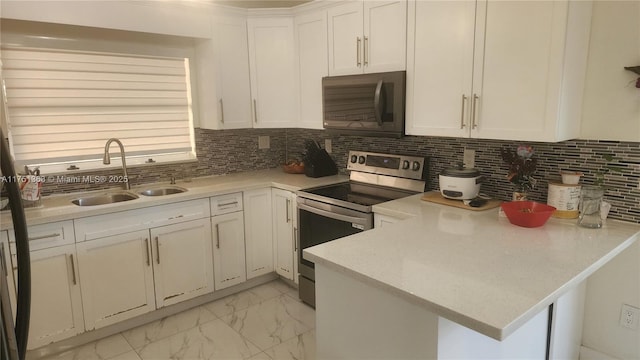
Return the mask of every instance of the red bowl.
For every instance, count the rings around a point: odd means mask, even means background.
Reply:
[[[555,207],[532,201],[513,201],[511,202],[505,202],[501,204],[502,208],[510,222],[515,225],[525,227],[539,227],[545,224],[546,222],[556,209]]]

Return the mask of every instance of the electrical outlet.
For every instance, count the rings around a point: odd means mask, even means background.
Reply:
[[[270,147],[270,137],[268,136],[258,136],[258,148],[261,149],[269,149]]]
[[[474,168],[475,166],[475,150],[465,148],[464,150],[463,157],[463,163],[465,168]]]
[[[640,313],[640,309],[631,306],[623,303],[620,318],[620,325],[632,329],[637,330],[638,328]]]
[[[332,154],[332,143],[331,139],[325,139],[324,143],[326,152],[330,154],[331,152]]]

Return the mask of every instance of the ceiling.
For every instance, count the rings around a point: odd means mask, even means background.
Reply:
[[[303,4],[312,1],[310,0],[215,0],[214,2],[219,4],[238,7],[245,8],[286,8],[295,6]]]

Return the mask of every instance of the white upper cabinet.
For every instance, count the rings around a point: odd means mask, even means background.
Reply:
[[[536,141],[561,141],[579,136],[582,96],[587,56],[591,10],[591,2],[545,1],[411,1],[409,13],[409,40],[407,84],[407,133],[413,135],[428,135]]]
[[[196,67],[198,76],[199,116],[199,127],[209,129],[227,129],[252,128],[252,114],[246,15],[220,13],[213,17],[212,38],[196,42],[196,54],[197,58]]]
[[[349,2],[328,9],[329,74],[333,76],[364,73],[405,70],[406,66],[406,44],[407,4],[406,0],[398,1],[359,1]]]
[[[328,76],[328,55],[326,11],[318,11],[309,14],[299,15],[294,19],[295,33],[295,42],[297,57],[298,78],[300,93],[300,99],[298,127],[314,129],[323,129],[322,94],[322,77]]]
[[[226,129],[245,128],[250,128],[252,123],[251,106],[251,97],[246,19],[238,17],[225,17],[214,19],[214,40],[216,52],[214,55],[216,67],[216,88],[218,108],[218,119],[222,128]]]
[[[252,102],[253,128],[278,128],[295,127],[298,116],[298,94],[295,67],[294,34],[293,21],[292,17],[281,17],[265,18],[257,17],[248,19],[248,38]]]

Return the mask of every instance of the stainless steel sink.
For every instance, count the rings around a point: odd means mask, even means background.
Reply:
[[[187,190],[187,189],[179,187],[163,187],[161,188],[152,188],[141,191],[139,193],[145,196],[162,196],[180,193],[188,191]]]
[[[110,193],[101,195],[89,196],[76,199],[71,202],[78,206],[89,206],[102,205],[127,201],[133,200],[139,198],[136,194],[131,193],[127,192],[118,192],[114,193]]]

